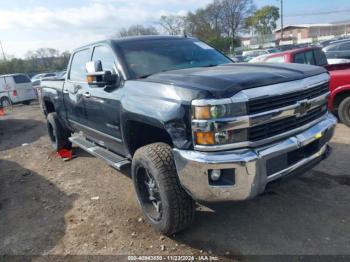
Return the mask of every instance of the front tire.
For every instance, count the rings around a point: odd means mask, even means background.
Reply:
[[[68,138],[69,138],[70,134],[68,130],[65,128],[63,126],[59,120],[59,119],[56,113],[55,112],[53,113],[49,113],[47,117],[47,125],[49,136],[52,146],[53,147],[55,151],[59,151],[63,149],[71,149],[71,144]]]
[[[195,211],[195,205],[193,200],[184,190],[180,184],[177,174],[170,146],[163,143],[155,143],[143,147],[137,150],[132,161],[132,175],[135,188],[138,199],[147,220],[156,230],[166,235],[170,235],[183,230],[193,222]]]
[[[350,97],[346,97],[348,98],[343,99],[339,106],[338,110],[338,114],[341,121],[341,122],[349,127],[350,127]]]

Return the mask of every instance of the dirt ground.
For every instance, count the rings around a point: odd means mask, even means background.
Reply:
[[[17,106],[11,114],[0,118],[0,254],[43,255],[47,254],[62,255],[160,255],[211,254],[219,256],[240,255],[283,255],[287,254],[306,255],[311,254],[326,255],[350,255],[350,129],[342,125],[337,125],[336,134],[332,141],[333,153],[328,159],[306,174],[288,180],[273,184],[267,193],[249,202],[229,203],[198,208],[194,225],[186,231],[169,238],[154,232],[144,220],[136,199],[132,182],[127,173],[123,174],[116,171],[102,161],[78,149],[76,158],[67,163],[56,157],[51,148],[46,131],[46,124],[38,105]]]

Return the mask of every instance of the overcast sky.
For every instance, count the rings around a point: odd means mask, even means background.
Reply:
[[[6,53],[21,57],[29,50],[34,50],[40,47],[52,47],[61,50],[70,50],[84,44],[106,38],[118,32],[119,28],[135,24],[153,25],[161,15],[174,14],[184,14],[188,11],[193,11],[208,4],[212,0],[92,0],[62,0],[58,1],[48,0],[0,0],[0,37]],[[297,23],[316,23],[350,19],[350,0],[284,0],[285,4],[286,24]],[[279,5],[279,0],[255,0],[256,5],[260,7],[267,4]],[[306,13],[310,13],[334,10],[339,11],[334,14],[310,15],[300,16],[301,10]]]

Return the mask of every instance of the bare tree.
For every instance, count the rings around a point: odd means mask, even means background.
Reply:
[[[168,16],[161,16],[161,17],[158,23],[169,35],[180,35],[184,33],[185,25],[185,17],[181,16],[170,15]]]
[[[252,14],[255,9],[255,7],[252,0],[221,0],[222,10],[222,20],[223,30],[225,34],[233,40],[237,33],[238,29],[243,28],[245,24],[246,19]]]
[[[151,26],[146,27],[142,25],[133,25],[128,28],[123,28],[118,32],[117,36],[120,37],[136,36],[145,35],[158,35],[159,33],[155,27]]]

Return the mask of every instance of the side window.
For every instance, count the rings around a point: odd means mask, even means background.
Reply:
[[[334,46],[326,47],[326,51],[338,51],[339,45],[332,45]]]
[[[85,67],[86,63],[90,61],[89,54],[90,54],[89,49],[85,49],[80,51],[79,51],[74,54],[72,59],[69,76],[69,79],[73,81],[84,82],[86,82],[86,76],[87,72]]]
[[[20,84],[25,83],[29,83],[31,82],[29,78],[27,76],[23,75],[15,75],[13,76],[15,83]]]
[[[94,61],[99,60],[102,62],[102,66],[104,71],[110,71],[115,74],[116,73],[114,67],[115,69],[115,63],[114,54],[112,50],[109,47],[105,46],[99,46],[95,47],[93,52],[93,56],[92,60]]]
[[[305,57],[304,53],[297,53],[299,54],[295,54],[294,61],[294,63],[305,64]]]
[[[314,53],[316,65],[320,66],[327,65],[328,63],[327,58],[324,52],[320,49],[316,49],[315,51],[314,49]]]
[[[284,63],[285,61],[284,56],[276,56],[274,57],[268,58],[264,61],[266,62],[273,63]]]
[[[347,43],[342,43],[339,48],[339,51],[345,51],[350,50],[350,42],[345,42]]]
[[[306,64],[310,65],[314,65],[316,64],[315,61],[313,51],[309,51],[305,53],[305,60]]]

